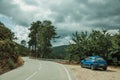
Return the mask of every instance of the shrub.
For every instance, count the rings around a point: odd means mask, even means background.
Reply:
[[[10,69],[13,69],[14,67],[14,63],[12,59],[8,59],[8,65]]]

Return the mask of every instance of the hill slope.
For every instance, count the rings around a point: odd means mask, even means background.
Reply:
[[[65,49],[67,46],[68,45],[63,45],[61,46],[53,47],[53,51],[52,52],[51,57],[54,58],[64,59],[65,58],[67,53],[66,53]]]

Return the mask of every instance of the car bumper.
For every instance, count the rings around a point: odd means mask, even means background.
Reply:
[[[97,68],[106,68],[108,66],[104,64],[95,64],[94,67]]]

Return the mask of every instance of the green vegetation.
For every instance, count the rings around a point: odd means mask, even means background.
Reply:
[[[53,47],[52,49],[52,53],[50,54],[50,58],[57,59],[66,59],[67,58],[67,54],[65,50],[66,47],[67,49],[67,45],[62,45],[64,46]]]
[[[12,31],[10,30],[7,28],[6,28],[4,24],[0,22],[0,74],[10,69],[12,69],[16,67],[17,65],[18,67],[17,63],[19,55],[19,49],[17,45],[13,40],[16,39],[14,37],[14,33],[10,32]],[[21,65],[20,63],[19,65]]]
[[[9,59],[8,61],[8,65],[10,69],[13,69],[15,64],[14,63],[12,59]]]
[[[109,33],[105,30],[101,31],[94,30],[89,34],[86,32],[81,32],[80,34],[77,32],[73,34],[73,38],[71,39],[76,43],[74,44],[70,44],[66,49],[67,53],[68,52],[70,63],[73,60],[78,61],[88,56],[97,55],[101,56],[107,60],[108,60],[110,56],[111,58],[113,54],[118,54],[116,55],[120,56],[120,30],[117,32],[119,32],[118,34],[114,34],[114,35]]]
[[[115,34],[111,34],[106,31],[107,30],[100,31],[96,30],[92,30],[92,32],[88,34],[87,32],[83,32],[79,33],[77,32],[73,34],[72,39],[74,43],[75,44],[70,43],[70,44],[66,46],[66,45],[52,48],[51,41],[54,38],[59,38],[55,36],[57,35],[56,31],[56,28],[53,26],[51,21],[46,20],[42,22],[41,21],[37,21],[32,23],[30,28],[28,29],[30,30],[29,37],[30,39],[28,43],[29,49],[26,47],[27,42],[24,40],[21,41],[21,45],[13,41],[15,39],[14,34],[12,31],[7,28],[6,28],[4,24],[0,22],[0,70],[1,70],[6,66],[7,66],[11,69],[15,67],[15,63],[17,63],[17,60],[20,54],[22,56],[26,56],[30,55],[36,57],[44,58],[65,59],[69,59],[70,62],[74,60],[75,61],[79,62],[82,59],[88,56],[97,55],[101,56],[107,60],[108,60],[111,58],[115,58],[119,59],[120,55],[120,30]],[[19,60],[21,59],[20,57]],[[22,62],[21,60],[20,63]],[[30,53],[32,54],[29,54]]]
[[[21,44],[21,45],[16,43],[18,48],[19,55],[22,56],[29,56],[30,52],[30,49],[25,46],[26,45]]]
[[[31,28],[28,30],[30,30],[30,34],[29,35],[30,39],[28,43],[29,44],[29,48],[31,49],[33,54],[31,55],[38,57],[44,58],[48,58],[51,52],[51,46],[52,46],[50,41],[52,41],[50,40],[56,36],[55,28],[52,24],[51,21],[48,21],[46,20],[42,22],[40,21],[34,22],[31,24]]]

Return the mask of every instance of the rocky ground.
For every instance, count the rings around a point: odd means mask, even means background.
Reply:
[[[108,70],[107,71],[99,70],[101,69],[97,70],[94,70],[83,68],[82,69],[80,65],[65,65],[69,68],[70,68],[76,78],[76,80],[120,80],[120,67],[108,67]]]

